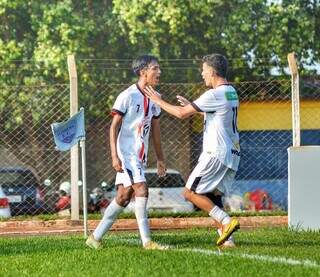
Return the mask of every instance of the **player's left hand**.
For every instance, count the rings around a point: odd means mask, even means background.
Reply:
[[[160,177],[164,177],[166,174],[166,169],[167,171],[166,165],[164,161],[157,161],[157,166],[158,176]]]
[[[177,95],[176,97],[178,101],[181,106],[186,106],[191,103],[189,102],[191,101],[189,101],[184,97],[180,95]]]
[[[157,101],[161,100],[161,95],[155,90],[150,86],[147,86],[144,90],[145,95],[154,102],[157,103]]]

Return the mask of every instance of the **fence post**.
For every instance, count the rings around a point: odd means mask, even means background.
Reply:
[[[70,156],[71,168],[70,176],[71,174],[71,220],[79,220],[79,190],[78,186],[79,174],[79,152],[78,143],[71,148]],[[78,112],[78,84],[76,66],[75,59],[74,55],[68,55],[67,59],[68,65],[69,76],[70,84],[70,116],[71,116]]]
[[[293,146],[300,146],[300,106],[299,85],[299,76],[297,64],[296,60],[296,56],[294,52],[288,54],[288,62],[291,74],[291,79],[292,101],[292,116],[293,138]]]

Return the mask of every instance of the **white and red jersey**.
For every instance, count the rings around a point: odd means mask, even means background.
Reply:
[[[237,127],[237,120],[239,104],[238,96],[236,90],[230,84],[224,84],[212,89],[208,90],[192,103],[193,107],[200,112],[204,112],[204,121],[205,119],[203,135],[203,154],[211,154],[220,160],[221,163],[230,168],[237,171],[240,159],[240,154],[239,135]]]
[[[156,118],[160,116],[161,108],[146,97],[136,84],[134,84],[119,94],[112,108],[112,114],[118,113],[123,117],[121,126],[117,140],[117,151],[119,158],[123,161],[141,162],[144,166],[147,161],[148,144],[152,118]]]

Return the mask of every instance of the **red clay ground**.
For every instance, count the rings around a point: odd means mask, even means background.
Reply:
[[[6,221],[0,222],[0,236],[32,235],[78,233],[83,231],[83,221],[74,221],[67,219],[61,219],[59,220],[46,220],[48,221],[38,220],[12,221]],[[200,217],[195,218],[151,218],[150,223],[151,229],[156,230],[163,229],[167,230],[172,229],[181,229],[199,227],[209,227],[214,225],[212,218]],[[287,226],[287,216],[254,216],[252,217],[238,217],[242,228],[269,227],[283,227]],[[136,219],[118,219],[113,226],[111,230],[117,231],[130,230],[137,230]],[[88,226],[90,231],[94,229],[100,221],[98,220],[88,220]]]

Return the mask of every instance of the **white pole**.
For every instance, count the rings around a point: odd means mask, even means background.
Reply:
[[[78,186],[79,174],[79,152],[78,143],[72,147],[70,153],[70,160],[71,166],[70,170],[71,180],[70,178],[71,186],[71,220],[79,220],[79,190]],[[74,55],[68,55],[67,61],[68,63],[68,67],[70,83],[70,116],[72,116],[78,112],[78,82],[76,66],[75,59]]]
[[[300,136],[300,106],[299,85],[299,75],[298,68],[296,60],[296,56],[294,52],[288,54],[288,62],[291,74],[291,78],[292,98],[292,116],[293,138],[293,146],[295,147],[300,146],[301,139]]]
[[[81,166],[82,164],[82,179],[83,197],[83,216],[84,232],[84,236],[86,239],[88,235],[87,216],[87,194],[86,175],[86,162],[85,143],[85,139],[84,139],[80,141],[81,153],[81,157],[82,161]]]

